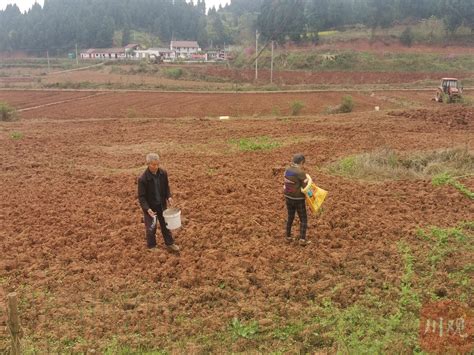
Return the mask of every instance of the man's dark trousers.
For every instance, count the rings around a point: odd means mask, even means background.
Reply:
[[[286,202],[288,213],[288,218],[286,228],[286,232],[287,238],[291,238],[291,230],[295,215],[297,213],[300,220],[300,239],[306,240],[307,221],[306,204],[304,199],[297,200],[286,198]]]
[[[165,221],[163,215],[163,210],[162,205],[158,205],[160,206],[155,206],[150,208],[157,214],[156,218],[159,223],[162,234],[166,245],[170,245],[175,244],[171,233],[169,229],[167,229]],[[156,239],[157,222],[152,229],[153,219],[145,210],[144,215],[144,220],[146,232],[147,246],[149,248],[153,248],[157,246]]]

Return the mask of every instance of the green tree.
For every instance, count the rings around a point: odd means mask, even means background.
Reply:
[[[276,40],[283,43],[288,36],[293,40],[298,41],[304,32],[305,25],[304,6],[303,0],[264,0],[257,23],[258,23],[259,30],[264,39],[271,40]]]
[[[444,0],[442,6],[444,16],[443,19],[445,23],[446,27],[449,32],[453,33],[463,24],[470,28],[471,28],[471,32],[474,32],[474,6],[471,0]]]
[[[105,16],[98,30],[95,43],[97,47],[104,48],[112,46],[115,27],[114,20],[109,16]]]
[[[368,0],[368,9],[369,7],[368,22],[369,26],[374,30],[378,27],[385,28],[389,27],[393,22],[395,18],[395,5],[394,0]]]

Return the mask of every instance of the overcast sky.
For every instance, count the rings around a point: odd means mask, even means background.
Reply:
[[[3,10],[9,4],[16,3],[22,12],[26,11],[31,8],[32,5],[36,2],[43,6],[44,0],[36,0],[38,1],[32,0],[0,0],[0,10]],[[206,0],[206,5],[208,9],[213,6],[214,6],[218,7],[221,3],[224,7],[224,5],[230,2],[230,0]]]

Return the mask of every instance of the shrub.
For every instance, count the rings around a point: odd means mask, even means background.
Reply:
[[[342,102],[340,105],[327,107],[325,111],[325,113],[330,114],[347,113],[352,112],[354,104],[353,101],[352,96],[348,95],[342,98]]]
[[[291,115],[295,116],[299,114],[301,110],[305,107],[305,105],[302,101],[296,100],[292,102],[291,103],[290,105]]]
[[[410,27],[407,27],[402,33],[400,37],[400,41],[402,44],[406,46],[411,47],[412,44],[414,39],[414,35]]]
[[[17,118],[17,114],[16,110],[7,103],[5,102],[0,102],[0,121],[12,121],[16,119]]]
[[[179,79],[183,74],[183,69],[181,68],[171,68],[167,69],[164,69],[163,72],[164,75],[169,78],[175,79]]]
[[[419,153],[407,156],[401,155],[390,149],[384,149],[368,153],[364,153],[345,157],[329,165],[329,171],[334,174],[368,180],[374,180],[422,178],[435,176],[433,183],[438,185],[447,184],[453,184],[455,175],[465,176],[470,176],[474,168],[474,155],[466,149],[462,148],[448,149],[437,151]],[[463,190],[458,183],[456,188]]]
[[[342,104],[340,106],[340,112],[343,113],[347,113],[352,112],[353,108],[353,100],[351,96],[349,95],[345,96],[344,96],[342,100]]]

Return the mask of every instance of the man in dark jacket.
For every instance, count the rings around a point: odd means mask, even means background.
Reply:
[[[179,251],[178,246],[174,242],[171,232],[167,228],[163,215],[163,211],[167,209],[167,204],[171,202],[171,197],[167,173],[164,169],[159,168],[159,155],[151,153],[146,156],[146,162],[148,167],[138,180],[138,196],[139,202],[144,214],[144,220],[146,232],[147,246],[150,250],[156,250],[156,239],[157,219],[166,245],[171,251]]]
[[[300,236],[299,243],[302,245],[306,245],[311,242],[306,240],[307,218],[305,196],[300,189],[305,187],[308,181],[304,169],[305,157],[301,154],[295,154],[291,164],[285,171],[284,178],[284,192],[288,214],[288,217],[286,227],[286,239],[289,243],[293,240],[291,236],[291,230],[295,215],[297,212],[300,222]]]

